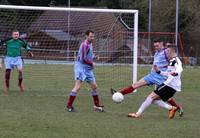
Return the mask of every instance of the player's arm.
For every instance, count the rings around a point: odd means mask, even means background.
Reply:
[[[12,39],[13,38],[9,38],[1,40],[0,41],[0,50],[2,54],[1,56],[3,57],[6,53],[6,42]],[[3,60],[4,59],[0,58],[0,68],[2,68],[2,64]]]
[[[160,74],[164,76],[169,76],[171,74],[168,72],[160,71]]]
[[[6,42],[12,39],[11,37],[6,39],[0,40],[0,45],[2,46],[6,46]]]
[[[1,48],[0,48],[2,52],[2,50],[4,48],[2,48],[4,44],[4,41],[2,40],[0,40],[0,44]],[[2,67],[2,58],[0,58],[0,70]]]
[[[12,38],[7,38],[9,39],[0,40],[0,49],[2,52],[1,51],[2,55],[0,56],[3,56],[4,55],[6,50],[5,45],[6,47],[6,41],[10,40]],[[0,59],[0,70],[2,67],[2,63],[3,59],[1,57]]]
[[[170,75],[169,72],[165,71],[167,72],[162,71],[155,65],[152,66],[152,67],[155,72],[164,76],[169,76]]]
[[[22,47],[25,49],[30,57],[33,57],[33,52],[32,54],[31,49],[27,42],[23,41],[25,40],[19,39],[22,41],[23,45]]]
[[[179,58],[176,58],[176,64],[174,65],[175,67],[175,71],[170,73],[172,74],[170,75],[175,76],[180,75],[183,70],[182,65],[182,63]]]
[[[167,72],[163,71],[158,71],[157,73],[162,75],[163,76],[167,76],[172,75],[170,73],[166,71]]]
[[[6,40],[0,40],[0,45],[3,46],[5,45]]]

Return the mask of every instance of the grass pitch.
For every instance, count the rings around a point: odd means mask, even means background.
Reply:
[[[183,90],[182,92],[176,95],[177,101],[183,105],[185,115],[181,119],[177,114],[173,120],[168,120],[168,111],[159,108],[153,105],[148,109],[145,112],[142,119],[131,119],[126,117],[127,112],[135,112],[148,94],[149,94],[154,87],[146,87],[142,88],[136,93],[125,96],[125,101],[120,104],[113,103],[109,92],[110,86],[117,88],[131,84],[131,76],[130,80],[123,78],[123,71],[126,72],[130,70],[129,68],[124,68],[122,72],[118,73],[118,77],[110,76],[110,73],[113,72],[113,68],[109,67],[105,70],[100,69],[100,67],[95,70],[97,83],[101,92],[101,97],[102,103],[105,107],[106,112],[102,113],[93,111],[93,104],[89,89],[85,83],[82,88],[74,104],[77,112],[73,113],[65,112],[64,109],[66,98],[73,86],[73,70],[72,66],[60,65],[26,65],[25,68],[24,81],[26,88],[26,92],[19,94],[17,83],[17,76],[16,71],[13,71],[11,81],[11,88],[8,96],[3,96],[1,88],[0,105],[0,137],[3,138],[128,138],[132,137],[139,138],[196,138],[200,136],[200,121],[199,117],[200,112],[199,107],[200,95],[199,97],[200,85],[199,81],[200,75],[200,68],[185,68],[182,76]],[[139,68],[140,77],[148,73],[149,68]],[[1,71],[1,84],[3,84],[3,71]]]

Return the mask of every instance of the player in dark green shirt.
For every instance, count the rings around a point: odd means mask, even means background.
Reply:
[[[5,73],[5,81],[4,94],[8,94],[9,88],[9,83],[11,71],[15,67],[16,67],[19,75],[18,76],[18,85],[20,89],[21,92],[25,91],[24,90],[24,86],[22,85],[23,75],[23,62],[21,56],[21,48],[24,48],[28,53],[31,58],[34,55],[30,52],[30,48],[27,43],[23,40],[19,38],[19,31],[15,30],[12,33],[12,38],[7,39],[1,42],[5,47],[6,45],[6,55],[4,61],[6,70]]]

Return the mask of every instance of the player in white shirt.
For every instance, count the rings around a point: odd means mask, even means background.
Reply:
[[[175,45],[171,45],[170,44],[169,49],[170,62],[166,72],[162,71],[156,66],[154,66],[154,70],[158,73],[160,74],[168,77],[166,81],[149,95],[146,99],[142,104],[136,113],[130,113],[129,112],[128,117],[135,118],[139,118],[147,107],[148,107],[153,103],[159,106],[168,110],[169,110],[169,117],[170,119],[174,118],[175,113],[177,109],[177,107],[173,106],[170,105],[165,102],[172,98],[175,93],[181,91],[181,73],[183,70],[182,66],[182,62],[180,60],[177,56],[176,52],[176,48]]]

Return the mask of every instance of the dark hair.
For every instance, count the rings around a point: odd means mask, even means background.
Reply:
[[[16,29],[12,30],[12,34],[14,32],[20,32]]]
[[[158,42],[162,42],[164,41],[160,38],[157,38],[153,40],[154,43]]]
[[[89,36],[90,33],[94,33],[95,32],[91,30],[87,30],[85,33],[85,35]]]

